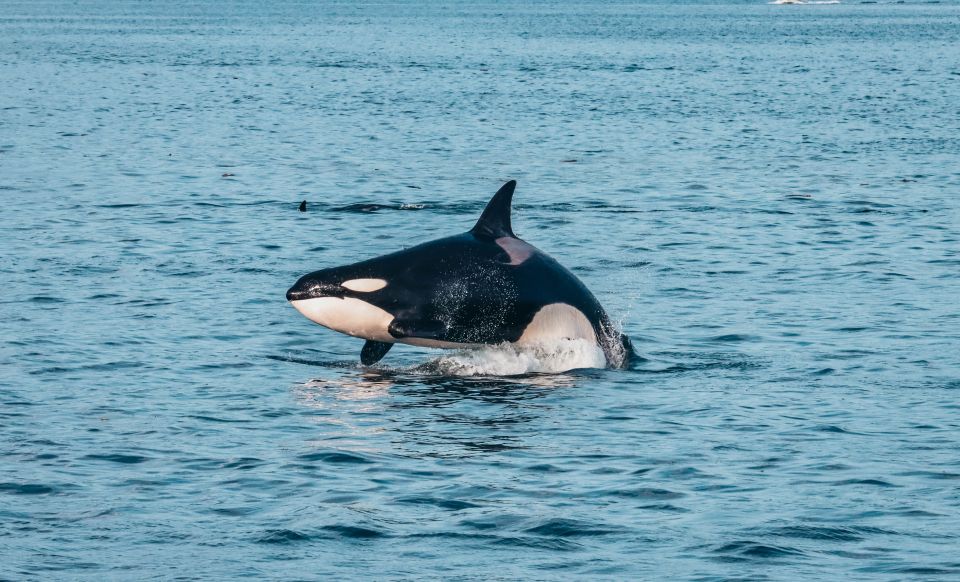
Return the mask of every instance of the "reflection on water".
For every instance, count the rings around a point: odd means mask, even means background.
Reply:
[[[346,377],[332,378],[328,380],[314,379],[303,384],[303,390],[299,391],[300,399],[314,395],[321,391],[330,393],[338,400],[361,401],[381,398],[386,395],[394,383],[377,372],[359,372],[355,378]]]
[[[340,449],[370,452],[373,440],[391,443],[377,452],[385,452],[398,445],[407,454],[458,456],[484,452],[523,448],[523,434],[536,428],[549,417],[553,406],[539,401],[558,390],[573,389],[589,377],[589,371],[580,376],[574,374],[533,374],[508,378],[443,376],[424,373],[421,365],[402,370],[327,370],[331,374],[324,378],[315,378],[294,388],[294,395],[300,404],[316,412],[315,422],[324,427],[322,437],[314,440],[326,447],[335,441]]]

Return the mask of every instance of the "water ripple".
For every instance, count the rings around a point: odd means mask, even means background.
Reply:
[[[957,488],[960,241],[960,81],[960,8],[954,3],[851,3],[791,6],[756,3],[547,3],[247,2],[49,2],[5,2],[0,17],[0,277],[0,579],[506,579],[726,580],[953,579],[959,576]],[[640,355],[627,371],[598,368],[595,349],[440,351],[398,345],[376,366],[359,365],[361,341],[313,326],[287,305],[283,292],[303,273],[388,253],[471,228],[491,193],[507,179],[518,179],[512,227],[578,275],[634,342]]]

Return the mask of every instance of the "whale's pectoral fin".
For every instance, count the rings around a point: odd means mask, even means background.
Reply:
[[[383,358],[394,344],[390,343],[372,340],[367,340],[364,345],[361,351],[361,363],[364,365],[371,365],[377,362]]]
[[[437,340],[444,340],[448,332],[448,327],[445,323],[435,320],[420,320],[395,318],[388,327],[388,332],[394,337],[398,339],[407,338],[415,338]]]

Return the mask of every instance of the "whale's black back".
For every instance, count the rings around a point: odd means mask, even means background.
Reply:
[[[546,254],[536,250],[520,265],[512,265],[510,255],[494,242],[470,233],[432,241],[415,247],[352,265],[357,270],[349,276],[356,278],[373,277],[386,279],[390,283],[381,290],[364,294],[363,299],[392,314],[396,319],[390,330],[397,337],[415,337],[455,343],[496,343],[517,341],[540,309],[549,304],[562,303],[580,310],[600,335],[607,318],[598,301],[575,276]]]

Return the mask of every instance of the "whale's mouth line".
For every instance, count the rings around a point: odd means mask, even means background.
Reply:
[[[346,298],[342,296],[329,296],[325,295],[317,296],[304,295],[303,297],[288,298],[288,302],[296,308],[296,304],[316,299],[336,299],[342,301]]]
[[[320,299],[327,298],[344,299],[346,290],[342,290],[340,293],[332,292],[326,289],[321,292],[312,291],[288,291],[286,295],[288,302],[293,303],[300,301],[305,301],[313,299]]]
[[[335,283],[315,281],[299,282],[286,292],[286,298],[289,302],[302,301],[311,299],[332,298],[336,298],[343,299],[351,291],[339,284]]]

